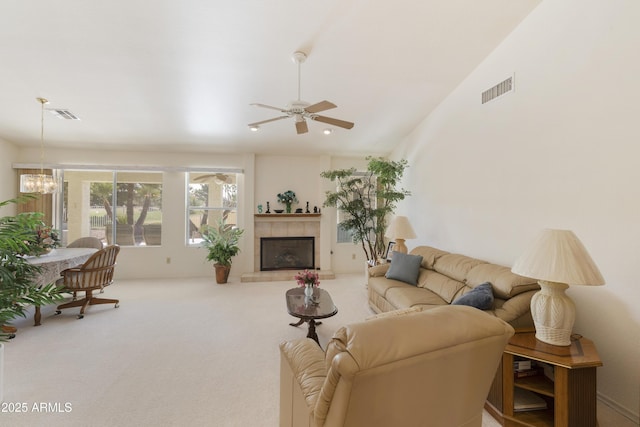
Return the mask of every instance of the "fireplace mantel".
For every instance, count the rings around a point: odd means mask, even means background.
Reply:
[[[255,271],[259,271],[260,265],[260,239],[264,237],[315,237],[314,253],[316,265],[320,266],[320,231],[321,213],[300,214],[292,213],[288,214],[282,213],[280,214],[255,214],[254,220],[255,224],[254,233],[254,265]]]
[[[321,266],[320,243],[321,213],[274,213],[264,214],[254,214],[254,272],[242,274],[241,281],[246,282],[271,281],[274,280],[287,281],[292,280],[295,273],[293,270],[260,271],[260,237],[302,237],[309,236],[315,238],[314,252],[315,254],[315,266]],[[328,270],[319,271],[321,280],[331,279],[335,278],[334,273]]]

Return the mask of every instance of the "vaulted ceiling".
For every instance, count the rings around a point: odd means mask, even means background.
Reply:
[[[50,102],[45,108],[70,110],[80,121],[64,120],[45,113],[45,146],[127,150],[335,154],[385,154],[415,128],[537,5],[540,0],[408,0],[382,1],[348,0],[179,0],[115,0],[100,2],[81,0],[9,0],[0,4],[0,138],[19,145],[38,145],[40,141],[40,106],[35,97],[46,97]],[[291,60],[294,51],[304,51],[308,57],[301,67],[301,99],[313,104],[326,99],[338,106],[320,114],[356,123],[351,131],[315,121],[308,123],[309,133],[297,135],[293,117],[268,123],[251,133],[247,124],[280,116],[281,112],[249,105],[257,102],[281,108],[298,97],[298,66]],[[324,129],[333,129],[333,134],[323,135]]]

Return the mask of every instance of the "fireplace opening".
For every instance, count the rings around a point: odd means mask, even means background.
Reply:
[[[299,269],[315,269],[315,237],[264,237],[260,239],[260,271]]]

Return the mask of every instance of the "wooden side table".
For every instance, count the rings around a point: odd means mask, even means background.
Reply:
[[[489,412],[505,426],[597,427],[596,406],[596,367],[603,366],[593,342],[580,336],[573,338],[570,346],[563,347],[550,345],[535,339],[535,333],[517,333],[512,337],[504,351],[501,366],[497,373],[485,407]],[[528,390],[543,398],[547,403],[547,410],[514,411],[514,388]],[[515,360],[527,360],[538,361],[553,367],[553,374],[549,378],[543,374],[524,378],[514,378],[514,364]]]

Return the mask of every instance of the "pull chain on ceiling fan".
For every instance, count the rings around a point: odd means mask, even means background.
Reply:
[[[313,120],[333,125],[347,129],[351,129],[355,123],[320,115],[316,113],[338,107],[334,104],[325,100],[312,105],[307,102],[301,100],[301,64],[306,60],[307,56],[304,52],[297,52],[293,54],[293,60],[298,64],[298,97],[296,101],[291,101],[285,108],[281,108],[259,103],[249,104],[251,105],[278,111],[285,114],[281,116],[249,124],[248,126],[254,129],[263,124],[292,117],[295,119],[296,130],[298,134],[303,134],[308,132],[307,119]]]

